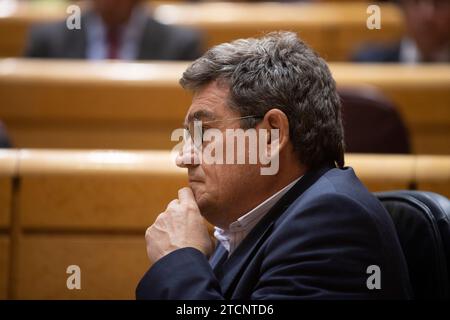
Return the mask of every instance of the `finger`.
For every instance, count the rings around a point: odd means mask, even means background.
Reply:
[[[166,209],[171,208],[172,208],[176,207],[180,205],[180,203],[179,199],[175,199],[173,200],[168,204]]]
[[[178,198],[181,204],[195,203],[196,204],[194,195],[190,187],[184,187],[178,191]]]

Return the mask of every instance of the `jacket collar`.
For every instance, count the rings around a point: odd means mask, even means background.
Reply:
[[[223,260],[224,256],[227,252],[221,245],[217,247],[212,258],[216,263],[212,266],[221,284],[222,292],[226,298],[231,298],[234,289],[244,268],[249,262],[251,258],[264,241],[269,235],[272,227],[277,218],[288,209],[291,204],[306,190],[311,186],[324,174],[333,167],[327,166],[319,169],[309,171],[282,197],[245,238],[225,262],[217,264],[217,262]]]

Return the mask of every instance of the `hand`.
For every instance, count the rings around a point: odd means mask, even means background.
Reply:
[[[185,187],[178,191],[178,198],[170,202],[165,211],[159,215],[153,225],[148,228],[145,234],[148,258],[154,263],[171,252],[184,247],[192,247],[197,249],[208,257],[212,252],[212,245],[204,219],[201,215],[193,194],[190,188]]]

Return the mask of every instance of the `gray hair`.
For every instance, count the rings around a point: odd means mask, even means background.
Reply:
[[[228,87],[229,91],[227,105],[244,116],[255,115],[262,116],[271,109],[277,108],[285,113],[289,121],[289,134],[294,148],[303,164],[311,168],[318,167],[325,164],[333,164],[339,167],[344,167],[344,141],[340,100],[336,90],[335,82],[325,61],[321,58],[292,32],[272,32],[261,38],[242,39],[218,45],[210,49],[201,57],[192,63],[184,73],[180,81],[181,87],[196,92],[214,80]],[[254,127],[256,123],[255,119],[244,119],[241,125],[246,128]]]

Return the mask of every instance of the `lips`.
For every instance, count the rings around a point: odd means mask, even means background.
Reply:
[[[201,183],[204,182],[197,179],[191,179],[190,177],[189,182],[190,183]]]

